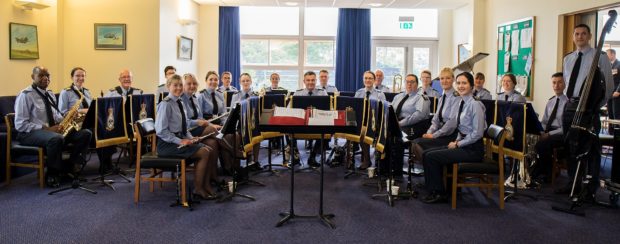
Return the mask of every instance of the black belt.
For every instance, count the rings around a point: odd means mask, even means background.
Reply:
[[[186,134],[179,132],[175,133],[173,133],[175,136],[181,139],[184,139]]]

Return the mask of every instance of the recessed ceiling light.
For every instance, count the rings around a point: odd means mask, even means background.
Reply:
[[[285,5],[290,6],[296,6],[299,4],[296,2],[285,2]]]
[[[382,3],[369,3],[368,5],[372,7],[379,7],[383,5]]]

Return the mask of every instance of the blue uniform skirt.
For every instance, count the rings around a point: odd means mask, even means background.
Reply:
[[[202,146],[201,143],[188,145],[184,147],[180,148],[178,144],[170,143],[164,141],[159,138],[157,140],[157,152],[158,156],[162,157],[181,158],[188,158],[195,154]]]

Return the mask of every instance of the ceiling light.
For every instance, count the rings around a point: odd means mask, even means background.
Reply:
[[[372,7],[379,7],[383,5],[382,3],[369,3],[368,5]]]
[[[290,6],[296,6],[299,4],[296,2],[285,2],[285,5]]]

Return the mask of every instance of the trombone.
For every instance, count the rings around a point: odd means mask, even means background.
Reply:
[[[402,75],[398,74],[394,75],[392,86],[392,92],[397,93],[395,92],[400,92],[402,89],[402,84],[403,80]]]

